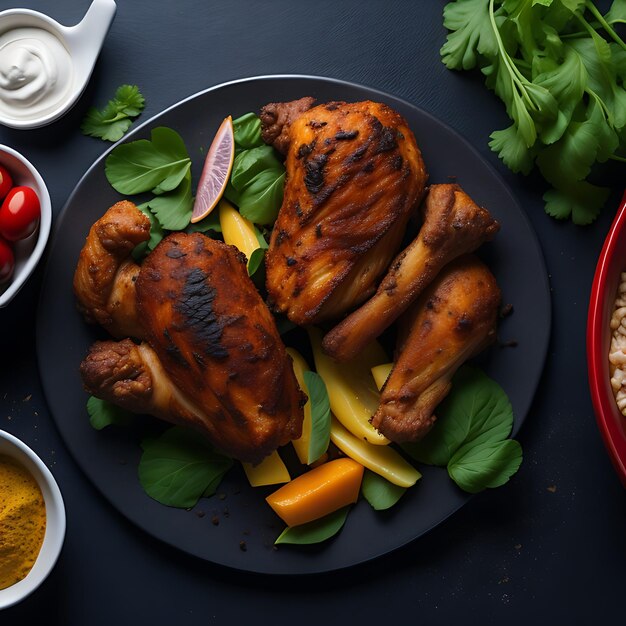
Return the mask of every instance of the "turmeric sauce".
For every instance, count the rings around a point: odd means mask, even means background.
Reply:
[[[46,516],[45,503],[40,489],[34,477],[20,464],[8,456],[0,455],[0,589],[6,588],[24,579],[33,566],[41,548],[46,528]]]

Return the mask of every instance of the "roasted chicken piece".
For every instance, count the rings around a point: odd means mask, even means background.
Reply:
[[[430,186],[425,200],[423,222],[415,240],[395,258],[373,297],[343,320],[324,337],[323,346],[325,352],[340,362],[354,358],[370,341],[377,337],[399,317],[424,290],[445,265],[455,258],[475,250],[483,243],[493,238],[499,229],[499,224],[486,209],[479,207],[457,184],[439,184]]]
[[[81,251],[73,281],[73,287],[79,309],[88,322],[100,324],[112,335],[118,338],[130,337],[143,338],[143,331],[136,312],[135,289],[135,281],[139,272],[139,267],[132,258],[131,254],[135,246],[149,238],[151,220],[130,201],[120,201],[107,210],[105,214],[93,224],[87,236],[85,244]]]
[[[495,339],[497,318],[501,296],[495,278],[487,267],[478,258],[467,254],[447,265],[421,297],[405,314],[400,323],[408,328],[408,332],[400,334],[399,356],[381,392],[380,405],[371,422],[386,438],[399,443],[421,439],[435,422],[434,409],[450,390],[452,377],[460,365],[479,352]]]
[[[314,323],[338,317],[362,302],[375,291],[377,282],[399,247],[408,221],[421,199],[427,178],[425,167],[413,134],[402,117],[385,104],[367,101],[355,103],[333,102],[317,106],[295,116],[292,110],[286,132],[273,127],[272,135],[280,137],[283,144],[288,145],[284,197],[272,234],[266,257],[266,282],[270,306],[286,315],[293,322],[301,325]],[[272,118],[281,119],[281,114],[275,112]],[[281,105],[272,104],[274,110]]]
[[[218,449],[242,461],[257,462],[279,446],[300,435],[303,416],[303,395],[298,386],[291,363],[271,315],[247,273],[245,256],[233,247],[199,234],[174,233],[166,237],[144,261],[136,282],[137,309],[149,345],[97,343],[81,367],[84,386],[93,395],[110,400],[135,412],[148,413],[172,422],[193,426],[204,432]]]

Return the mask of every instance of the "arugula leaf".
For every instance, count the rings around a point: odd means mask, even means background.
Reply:
[[[143,452],[138,469],[140,483],[149,496],[165,505],[180,508],[192,508],[202,496],[213,492],[225,474],[233,465],[232,459],[217,453],[202,436],[190,430],[176,426],[165,431],[160,437],[142,440]]]
[[[422,441],[402,445],[407,453],[419,462],[440,466],[447,466],[450,477],[463,489],[471,493],[502,484],[517,470],[521,461],[521,448],[517,442],[507,439],[513,426],[513,412],[509,399],[499,385],[478,368],[463,365],[454,376],[452,390],[448,396],[438,407],[438,418],[428,436]]]
[[[124,426],[128,425],[132,420],[132,414],[111,403],[91,395],[87,402],[87,411],[90,417],[90,424],[95,430],[100,430],[109,425],[116,424]]]
[[[304,524],[298,526],[288,527],[282,532],[276,540],[274,544],[312,544],[319,543],[328,539],[338,533],[343,526],[347,517],[350,508],[349,506],[338,510],[320,519]]]
[[[81,125],[81,130],[84,134],[113,142],[118,141],[126,133],[132,122],[132,118],[136,117],[143,111],[145,100],[137,86],[121,85],[117,90],[113,99],[109,101],[104,109],[99,110],[94,107],[89,108]]]
[[[406,488],[393,484],[378,474],[366,469],[363,476],[361,487],[361,494],[375,510],[385,510],[395,505],[406,491]]]
[[[322,378],[316,372],[310,371],[305,371],[303,375],[307,393],[310,402],[311,412],[311,432],[310,436],[307,462],[309,465],[315,462],[327,451],[330,440],[330,433],[331,419],[330,404],[326,386]]]
[[[156,189],[159,193],[174,190],[184,179],[190,169],[191,161],[181,137],[172,129],[165,127],[157,127],[151,131],[151,140],[144,139],[119,145],[112,150],[105,162],[105,174],[110,184],[120,193],[126,195],[138,194]]]

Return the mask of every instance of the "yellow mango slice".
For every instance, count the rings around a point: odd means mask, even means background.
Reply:
[[[307,401],[304,407],[304,416],[301,437],[291,442],[299,459],[302,464],[309,464],[309,460],[308,455],[312,423],[310,399]],[[296,378],[301,389],[304,393],[308,395],[308,391],[304,379],[304,372],[310,370],[308,365],[300,353],[294,349],[289,347],[286,352],[291,356],[293,363],[293,367]]]
[[[372,471],[380,475],[393,484],[403,487],[409,487],[416,483],[421,477],[421,473],[416,469],[391,447],[372,445],[354,436],[336,419],[332,419],[330,436],[333,443],[348,456]]]
[[[318,328],[308,327],[308,331],[313,351],[316,370],[324,381],[329,397],[331,411],[344,426],[356,437],[375,445],[387,445],[390,441],[376,430],[369,421],[376,411],[379,403],[379,394],[371,372],[372,367],[389,359],[378,342],[374,341],[353,360],[345,363],[337,363],[323,352],[321,347],[322,333]]]
[[[271,485],[284,483],[288,483],[291,479],[288,469],[282,460],[277,450],[276,450],[266,457],[257,465],[252,465],[251,463],[241,462],[249,482],[252,487]]]
[[[381,390],[393,368],[393,363],[385,363],[371,368],[371,372],[378,389]]]
[[[349,458],[341,458],[330,461],[310,470],[283,486],[266,498],[267,502],[288,526],[297,526],[320,518],[357,501],[364,469],[362,465]]]
[[[254,225],[247,218],[243,217],[235,207],[223,198],[219,204],[219,218],[223,237],[226,244],[233,245],[246,255],[246,259],[250,260],[252,254],[256,249],[261,247],[256,235]]]

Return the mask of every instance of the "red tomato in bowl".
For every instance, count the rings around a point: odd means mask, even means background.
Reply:
[[[0,165],[0,200],[4,199],[10,190],[13,186],[13,181],[11,176],[8,171],[4,166]]]
[[[10,241],[15,241],[24,239],[32,234],[36,229],[38,225],[41,211],[39,199],[35,191],[31,188],[27,186],[16,186],[11,189],[0,207],[0,234],[6,239]]]
[[[14,254],[11,245],[0,237],[0,284],[4,283],[11,279],[14,269]]]

